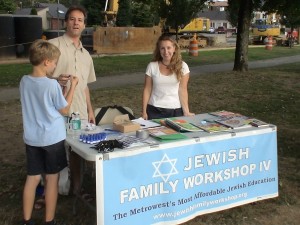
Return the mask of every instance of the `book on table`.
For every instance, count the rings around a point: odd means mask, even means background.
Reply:
[[[203,120],[197,123],[193,123],[194,125],[207,132],[211,133],[227,131],[231,130],[232,129],[228,127],[214,121],[211,121]]]
[[[262,127],[269,126],[269,124],[263,121],[253,118],[249,118],[248,120],[250,125],[254,126],[255,127]]]
[[[190,123],[183,119],[177,118],[166,118],[165,121],[166,125],[170,127],[179,132],[198,132],[203,130],[196,126],[191,123]]]
[[[159,126],[161,127],[157,127],[149,128],[148,130],[150,135],[155,138],[162,140],[172,140],[185,139],[188,137],[168,127],[164,126]]]
[[[242,128],[246,128],[251,127],[250,122],[248,117],[244,116],[235,116],[233,117],[225,117],[215,120],[216,122],[228,127],[232,128],[233,129]]]
[[[223,110],[219,110],[221,111],[210,112],[209,114],[220,117],[229,117],[242,116],[241,114],[229,111]]]

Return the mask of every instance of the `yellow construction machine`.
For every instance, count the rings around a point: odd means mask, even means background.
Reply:
[[[198,33],[205,33],[209,32],[210,24],[210,20],[207,18],[203,18],[199,17],[199,18],[192,19],[187,25],[183,25],[179,27],[178,32],[179,35],[193,34]],[[165,26],[165,20],[163,19],[162,18],[160,24],[163,29],[162,32],[165,33],[175,34],[176,32],[176,30],[169,27]]]
[[[274,40],[278,39],[280,35],[280,30],[279,25],[273,24],[268,24],[266,21],[266,20],[259,19],[255,21],[255,22],[252,26],[253,31],[252,42],[255,44],[263,43],[266,37],[271,36],[273,39]]]

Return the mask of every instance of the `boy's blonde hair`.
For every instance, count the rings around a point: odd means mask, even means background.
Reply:
[[[59,49],[54,45],[45,40],[39,39],[35,41],[34,41],[30,47],[29,52],[29,57],[30,63],[34,66],[36,66],[40,64],[45,60],[54,60],[59,58],[60,54],[61,54]]]

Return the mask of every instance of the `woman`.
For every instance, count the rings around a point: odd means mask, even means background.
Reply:
[[[146,71],[143,94],[142,117],[147,120],[163,118],[196,115],[189,111],[188,100],[188,93],[187,88],[189,77],[189,70],[188,65],[184,62],[182,60],[178,44],[169,36],[163,35],[157,41],[153,60],[148,65]]]

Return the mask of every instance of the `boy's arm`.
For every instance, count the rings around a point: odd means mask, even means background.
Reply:
[[[66,100],[68,104],[65,108],[59,110],[61,114],[66,115],[68,114],[70,106],[72,102],[75,88],[78,83],[78,77],[73,76],[72,75],[70,80],[71,82],[70,88],[66,96]]]

